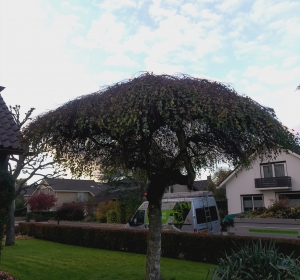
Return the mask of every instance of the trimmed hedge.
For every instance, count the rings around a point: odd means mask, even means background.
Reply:
[[[147,231],[140,230],[118,229],[109,229],[90,227],[82,227],[32,223],[19,223],[20,234],[32,236],[36,238],[65,244],[95,248],[129,252],[142,254],[146,254],[147,246]],[[166,232],[162,232],[162,256],[165,257],[217,264],[219,259],[225,257],[225,252],[230,255],[232,251],[240,248],[244,245],[253,240],[258,239],[250,237],[201,235],[190,233]],[[300,243],[298,240],[276,239],[275,245],[279,252],[289,256],[293,251],[296,257],[300,255]],[[263,243],[269,243],[274,239],[262,238]]]

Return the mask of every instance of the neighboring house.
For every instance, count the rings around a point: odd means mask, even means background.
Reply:
[[[7,170],[8,166],[8,159],[11,154],[21,154],[19,141],[18,140],[20,133],[19,129],[16,123],[13,118],[12,114],[9,110],[0,94],[0,169]],[[0,86],[0,92],[6,88]]]
[[[107,188],[105,185],[98,183],[93,180],[64,179],[53,179],[47,178],[49,179],[43,179],[42,181],[33,193],[32,196],[41,193],[50,194],[54,195],[57,199],[56,204],[51,210],[56,211],[63,203],[74,202],[85,202],[93,198],[101,192],[105,192]]]
[[[207,180],[202,180],[194,181],[193,185],[194,187],[193,191],[207,191],[208,189],[208,183],[210,179],[211,181],[211,176],[209,176],[208,175]],[[187,185],[183,185],[175,184],[176,185],[169,186],[169,188],[165,191],[169,193],[184,192],[188,192],[192,191],[188,189]]]
[[[286,153],[284,152],[271,161],[263,161],[257,160],[253,162],[252,166],[249,170],[243,169],[236,169],[218,185],[218,188],[222,187],[226,189],[226,194],[228,201],[228,213],[231,214],[239,213],[257,208],[270,206],[275,200],[278,201],[287,198],[290,200],[290,205],[292,206],[300,204],[300,155],[292,152]]]
[[[24,190],[23,190],[21,194],[21,196],[22,194],[26,202],[28,200],[35,190],[34,188],[29,188]],[[16,190],[17,190],[19,186],[17,184],[16,186]]]

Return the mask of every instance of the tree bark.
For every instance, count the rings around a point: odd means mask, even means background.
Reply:
[[[15,199],[10,206],[9,213],[6,228],[6,239],[5,246],[8,246],[15,245],[15,220],[14,216],[15,206]]]
[[[160,270],[161,246],[161,235],[162,225],[161,218],[162,214],[161,209],[161,199],[156,200],[158,201],[152,202],[154,201],[149,201],[148,211],[149,221],[149,228],[147,244],[147,252],[146,275],[146,280],[161,280],[162,278]]]

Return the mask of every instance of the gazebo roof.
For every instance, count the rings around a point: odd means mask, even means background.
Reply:
[[[20,132],[19,128],[13,118],[12,114],[9,110],[0,93],[0,153],[14,154],[18,154],[21,152],[20,149],[20,145],[18,140],[18,136]],[[1,87],[0,87],[0,92],[5,88]]]

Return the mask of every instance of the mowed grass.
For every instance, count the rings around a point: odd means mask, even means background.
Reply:
[[[32,239],[30,240],[21,240],[17,241],[15,246],[5,247],[2,253],[2,260],[0,264],[0,270],[6,271],[11,275],[21,280],[53,280],[57,279],[61,280],[108,279],[113,279],[142,280],[145,276],[145,268],[146,256],[137,254],[96,249],[61,244],[40,240]],[[205,279],[210,268],[214,268],[214,265],[166,258],[162,258],[161,263],[161,269],[164,280],[176,280]]]

